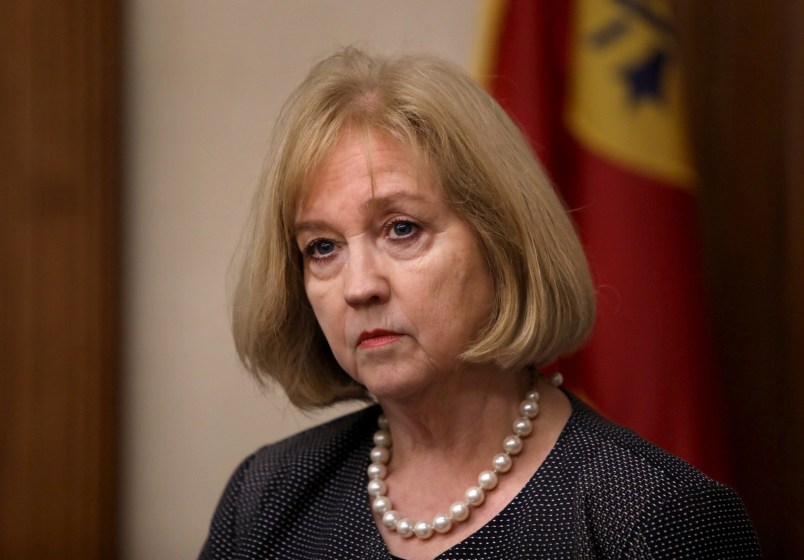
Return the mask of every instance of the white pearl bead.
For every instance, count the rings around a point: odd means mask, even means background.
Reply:
[[[382,519],[382,523],[385,527],[394,530],[399,518],[399,513],[395,510],[387,510],[383,515]]]
[[[433,526],[429,522],[423,521],[417,521],[414,526],[414,532],[417,538],[424,540],[428,539],[432,536],[433,532]]]
[[[536,402],[539,402],[540,398],[540,394],[537,390],[533,389],[526,394],[526,399],[528,400],[532,400]]]
[[[386,430],[379,430],[374,433],[373,440],[375,445],[381,447],[391,447],[391,434]]]
[[[513,429],[515,434],[521,437],[526,437],[532,433],[533,426],[531,420],[525,417],[521,417],[516,420],[513,425]]]
[[[450,512],[452,519],[459,521],[463,521],[468,518],[470,513],[469,508],[467,504],[463,502],[457,502],[452,504],[450,508]]]
[[[392,509],[392,502],[388,497],[384,496],[378,496],[373,500],[372,507],[373,511],[379,514],[383,514],[388,511]]]
[[[532,419],[538,415],[539,411],[539,406],[537,402],[529,399],[525,399],[520,404],[519,411],[521,415],[527,418]]]
[[[451,518],[447,515],[443,514],[439,514],[434,517],[433,522],[433,528],[436,532],[441,533],[446,533],[450,531],[452,527],[452,522]]]
[[[480,473],[478,479],[478,483],[480,487],[484,490],[492,490],[497,486],[498,482],[498,478],[496,473],[492,471],[487,470]]]
[[[375,463],[382,463],[384,464],[388,462],[390,458],[390,451],[385,447],[375,447],[371,450],[370,455],[371,461]]]
[[[387,474],[387,469],[385,465],[380,463],[371,463],[367,469],[368,477],[371,479],[384,479]]]
[[[389,422],[386,416],[382,414],[378,417],[378,426],[382,429],[387,430],[389,427]]]
[[[407,518],[403,518],[396,522],[396,530],[398,534],[405,538],[413,537],[414,532],[413,523]]]
[[[510,435],[504,439],[503,445],[504,451],[510,455],[516,455],[520,453],[523,447],[523,442],[518,436],[514,435]]]
[[[465,493],[466,502],[470,505],[476,507],[482,504],[485,498],[485,495],[483,489],[479,487],[470,487]]]
[[[383,480],[379,479],[373,479],[368,483],[367,487],[369,495],[375,497],[387,494],[387,485]]]
[[[499,473],[503,473],[507,472],[511,469],[512,463],[511,457],[505,453],[501,453],[494,456],[493,461],[494,471]]]
[[[556,372],[550,377],[550,381],[553,386],[558,387],[562,385],[563,383],[563,376],[560,372]]]

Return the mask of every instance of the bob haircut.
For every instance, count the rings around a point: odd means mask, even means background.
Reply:
[[[304,292],[302,255],[295,242],[294,219],[307,187],[346,129],[386,136],[409,148],[415,168],[426,172],[450,206],[473,230],[482,246],[494,284],[493,312],[485,329],[460,357],[468,364],[490,364],[512,370],[542,366],[577,348],[586,339],[594,321],[595,295],[584,253],[566,212],[522,133],[490,95],[456,66],[431,56],[372,57],[351,46],[319,62],[287,101],[278,120],[264,173],[253,203],[250,222],[242,242],[232,308],[233,333],[237,351],[246,368],[262,383],[272,378],[282,386],[293,404],[307,410],[344,400],[367,397],[366,389],[353,380],[336,362]]]

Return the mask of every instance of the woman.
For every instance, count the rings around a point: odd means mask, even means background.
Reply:
[[[724,558],[759,558],[755,535],[737,495],[628,431],[608,423],[560,388],[560,375],[546,380],[536,370],[578,347],[589,333],[594,317],[594,291],[580,244],[565,212],[519,130],[493,100],[457,68],[428,56],[381,60],[349,48],[319,63],[289,100],[279,121],[272,156],[254,206],[251,233],[234,301],[233,333],[242,360],[259,379],[278,381],[294,404],[306,410],[349,399],[374,398],[378,404],[259,450],[243,462],[230,481],[213,520],[202,558]]]

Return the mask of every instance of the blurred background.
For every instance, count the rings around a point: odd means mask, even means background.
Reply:
[[[431,52],[471,69],[495,69],[477,62],[488,45],[488,2],[477,0],[69,0],[63,1],[5,0],[0,7],[0,431],[0,558],[121,558],[129,560],[196,557],[218,498],[237,463],[255,448],[347,410],[346,406],[309,417],[294,411],[278,393],[263,394],[236,361],[227,320],[227,271],[261,168],[273,122],[283,101],[313,63],[339,46],[353,44],[384,53]],[[804,558],[804,75],[804,3],[793,0],[697,2],[677,1],[677,24],[694,159],[701,183],[693,200],[700,224],[705,278],[712,305],[715,352],[727,430],[730,482],[741,494],[756,525],[767,558]]]

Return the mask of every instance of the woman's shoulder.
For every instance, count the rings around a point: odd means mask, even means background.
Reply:
[[[279,520],[292,518],[298,511],[315,503],[336,507],[343,497],[337,486],[344,481],[363,480],[376,421],[379,411],[378,407],[370,407],[335,419],[259,449],[242,461],[230,478],[219,502],[212,521],[208,537],[201,558],[228,558],[241,540],[248,541],[256,526],[261,527],[263,540],[282,539]],[[269,527],[280,532],[268,534]],[[359,491],[363,486],[353,484]]]
[[[378,407],[372,406],[339,417],[260,448],[242,462],[235,473],[234,478],[240,473],[246,474],[256,482],[286,473],[313,471],[323,468],[328,464],[342,461],[344,453],[351,454],[376,428],[376,419],[379,414]]]
[[[645,440],[632,431],[604,419],[572,395],[573,414],[564,433],[565,463],[573,466],[576,491],[581,502],[585,522],[596,540],[610,545],[627,547],[628,554],[650,554],[653,558],[658,550],[674,550],[675,557],[708,557],[694,555],[694,549],[711,551],[712,557],[759,557],[759,550],[754,531],[743,504],[735,492],[728,487],[710,478],[689,464]],[[741,552],[745,556],[732,556],[729,550]]]
[[[569,443],[568,455],[583,467],[580,473],[591,481],[607,482],[600,489],[614,490],[643,484],[648,480],[652,483],[644,488],[672,494],[694,492],[701,490],[726,487],[710,478],[693,466],[641,437],[632,430],[616,424],[604,418],[575,396],[569,395],[573,408],[573,412],[564,435]]]

